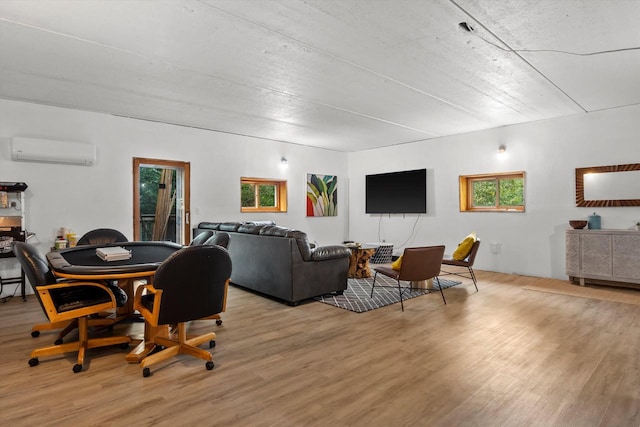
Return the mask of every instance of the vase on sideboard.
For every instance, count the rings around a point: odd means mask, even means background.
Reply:
[[[601,229],[601,216],[597,215],[594,211],[593,215],[588,216],[588,229]]]

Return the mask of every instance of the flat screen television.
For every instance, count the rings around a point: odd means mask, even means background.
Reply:
[[[371,214],[410,213],[427,213],[427,189],[426,184],[427,173],[426,169],[413,170],[369,175],[366,175],[366,187],[365,191],[366,197],[366,213]]]

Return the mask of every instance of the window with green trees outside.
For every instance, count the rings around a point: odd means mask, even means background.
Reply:
[[[460,176],[460,211],[510,211],[523,212],[525,208],[524,186],[525,176],[525,172],[514,172],[491,174],[469,175]]]
[[[241,178],[241,212],[286,212],[287,203],[286,202],[286,181],[257,178]]]

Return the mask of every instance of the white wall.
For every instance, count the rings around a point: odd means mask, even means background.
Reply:
[[[575,168],[640,162],[640,106],[624,108],[500,128],[349,154],[350,210],[349,225],[350,239],[362,242],[385,240],[397,245],[410,239],[405,246],[445,244],[447,253],[452,253],[459,241],[471,231],[476,231],[483,243],[475,263],[478,269],[545,277],[566,278],[564,264],[564,233],[570,219],[584,219],[595,211],[602,216],[602,228],[632,229],[636,221],[640,221],[640,207],[576,208],[575,203]],[[364,183],[366,174],[414,169],[427,168],[428,210],[427,215],[365,215]],[[526,213],[459,213],[458,175],[513,171],[525,170]],[[499,254],[490,254],[490,242],[501,244]],[[503,143],[508,148],[504,156],[497,156],[497,147]],[[411,232],[417,218],[415,233]]]
[[[397,245],[445,244],[450,254],[460,239],[474,229],[484,242],[475,265],[480,269],[564,279],[564,233],[569,219],[585,218],[595,210],[575,207],[574,170],[579,167],[640,162],[640,106],[631,107],[501,128],[391,147],[348,154],[227,134],[0,99],[0,181],[23,181],[27,183],[27,228],[38,235],[33,241],[44,254],[52,244],[56,230],[64,225],[80,234],[97,227],[113,227],[132,237],[132,157],[171,159],[191,162],[192,225],[202,221],[272,219],[279,224],[308,232],[311,240],[323,244],[337,243],[347,239],[368,242],[384,239]],[[417,168],[428,168],[428,215],[364,215],[364,175]],[[458,205],[458,175],[526,170],[526,213],[460,213]],[[92,167],[16,162],[10,159],[9,138],[16,135],[91,142],[97,146],[98,163]],[[250,215],[239,213],[239,176],[288,178],[288,213]],[[307,218],[305,204],[305,173],[333,174],[339,177],[338,218]],[[631,228],[640,218],[640,208],[598,208],[604,228]],[[0,260],[0,275],[9,276],[15,262]],[[494,255],[488,250],[491,242],[501,243],[500,253]],[[287,171],[280,170],[279,160],[283,155],[290,161]],[[502,142],[507,146],[506,156],[499,158],[495,153]]]
[[[0,181],[22,181],[28,184],[26,195],[26,222],[28,230],[37,234],[32,240],[43,254],[52,246],[56,231],[62,226],[70,227],[80,235],[89,230],[100,227],[116,228],[133,238],[133,208],[132,157],[167,159],[191,162],[191,190],[192,226],[204,221],[239,221],[272,218],[277,224],[306,231],[311,241],[321,244],[341,243],[347,234],[348,219],[347,198],[347,157],[344,153],[221,133],[129,119],[101,114],[5,100],[0,100]],[[97,145],[97,163],[91,167],[11,161],[9,139],[13,135],[88,142]],[[240,176],[271,178],[286,178],[288,182],[288,213],[255,215],[240,213]],[[338,217],[306,218],[306,173],[337,175],[339,184]],[[11,276],[15,263],[14,259],[10,262],[0,259],[0,275]],[[289,167],[284,170],[279,166],[281,156],[287,156]]]

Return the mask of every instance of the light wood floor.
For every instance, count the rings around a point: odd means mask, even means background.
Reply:
[[[232,287],[222,327],[208,320],[191,323],[190,332],[202,333],[212,329],[219,335],[214,353],[215,369],[207,372],[203,361],[185,356],[152,368],[153,376],[143,379],[139,365],[125,364],[123,350],[112,348],[90,350],[84,372],[72,374],[75,354],[42,359],[39,367],[28,367],[30,349],[50,343],[56,334],[43,332],[39,338],[30,338],[30,326],[45,319],[34,297],[23,303],[18,297],[0,306],[0,426],[83,425],[320,426],[640,426],[640,306],[530,291],[521,288],[542,279],[478,271],[480,293],[468,282],[445,291],[448,303],[445,307],[438,293],[407,301],[404,314],[397,305],[359,314],[315,302],[293,307]],[[115,331],[140,335],[142,324],[119,325]]]

